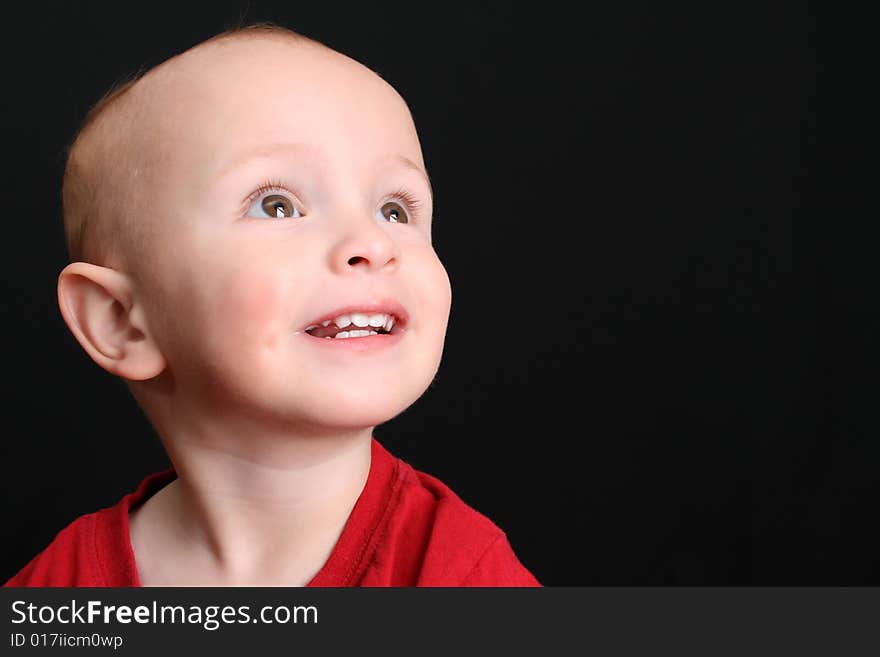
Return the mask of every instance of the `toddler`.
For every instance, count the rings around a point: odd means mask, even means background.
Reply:
[[[392,87],[368,68],[316,41],[281,27],[261,25],[226,31],[157,66],[108,95],[89,113],[70,150],[63,183],[64,224],[72,262],[59,274],[58,299],[64,320],[93,361],[125,381],[159,436],[174,467],[150,476],[113,506],[79,518],[6,584],[13,586],[538,586],[536,578],[518,561],[504,533],[439,481],[393,456],[372,436],[373,428],[401,413],[426,390],[439,368],[451,300],[450,281],[431,244],[432,192],[409,107]]]

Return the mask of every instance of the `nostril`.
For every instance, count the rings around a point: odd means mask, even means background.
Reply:
[[[348,264],[350,265],[354,265],[358,263],[359,262],[364,260],[364,258],[360,256],[354,256],[348,260]]]

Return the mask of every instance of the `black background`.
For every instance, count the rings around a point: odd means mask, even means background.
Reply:
[[[835,3],[835,10],[807,3],[589,3],[579,16],[562,5],[323,3],[319,2],[181,3],[34,2],[4,11],[3,76],[4,185],[2,307],[5,336],[2,581],[14,574],[75,517],[113,503],[168,460],[125,386],[91,361],[64,325],[56,301],[56,277],[67,261],[60,215],[60,183],[66,145],[89,107],[117,79],[179,52],[243,19],[273,21],[312,36],[374,68],[400,91],[412,109],[436,195],[434,240],[452,280],[453,304],[444,360],[434,384],[413,407],[374,433],[393,453],[440,478],[505,530],[521,560],[545,585],[878,584],[878,424],[873,404],[877,389],[868,351],[877,333],[873,260],[866,182],[870,76],[864,7]]]

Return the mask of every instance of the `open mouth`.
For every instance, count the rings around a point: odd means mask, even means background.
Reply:
[[[316,338],[343,339],[366,337],[374,335],[387,335],[401,331],[402,324],[398,318],[388,313],[363,313],[355,312],[340,315],[332,319],[327,319],[318,324],[314,324],[304,329],[306,333]]]

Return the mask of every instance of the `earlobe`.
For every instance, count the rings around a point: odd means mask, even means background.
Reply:
[[[124,274],[112,269],[83,262],[74,262],[63,268],[58,280],[58,302],[64,320],[78,341],[96,363],[111,373],[129,380],[145,380],[155,377],[165,369],[165,359],[150,335],[142,312],[134,297],[130,279]]]

